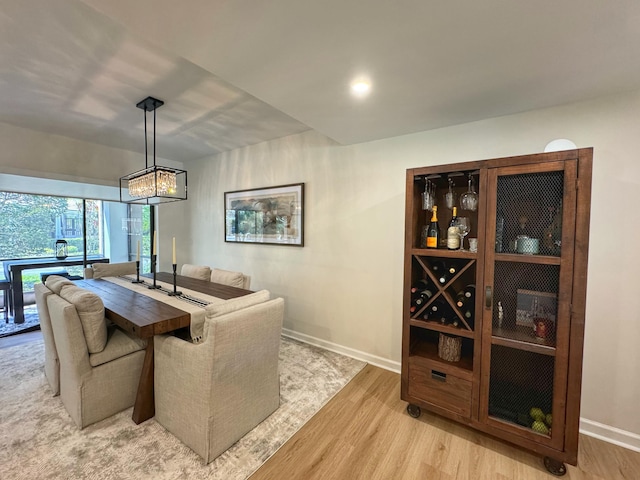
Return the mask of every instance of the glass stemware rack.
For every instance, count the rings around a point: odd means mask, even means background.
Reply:
[[[546,469],[559,476],[566,471],[564,463],[577,464],[577,452],[591,185],[592,149],[581,149],[407,170],[403,316],[402,399],[408,402],[407,412],[416,418],[424,408],[544,455]],[[469,217],[470,229],[468,238],[478,238],[478,251],[447,249],[446,233],[456,205],[459,216]],[[423,231],[431,219],[433,205],[437,206],[441,232],[439,248],[426,248]]]

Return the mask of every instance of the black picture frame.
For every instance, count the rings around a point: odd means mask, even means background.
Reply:
[[[224,192],[225,224],[225,242],[238,243],[263,244],[294,246],[304,246],[304,183]]]

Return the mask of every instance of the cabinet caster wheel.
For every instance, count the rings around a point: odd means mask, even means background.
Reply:
[[[421,413],[421,409],[417,406],[412,404],[408,404],[407,407],[407,411],[410,416],[414,418],[416,418],[420,417]]]
[[[562,476],[566,474],[566,467],[563,462],[560,462],[550,458],[551,457],[544,457],[544,464],[547,470],[552,474],[556,476]]]

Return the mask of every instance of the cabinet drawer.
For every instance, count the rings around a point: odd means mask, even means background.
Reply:
[[[422,400],[426,402],[451,411],[465,417],[469,418],[471,413],[471,398],[472,384],[470,381],[445,373],[438,369],[437,364],[429,365],[419,365],[414,363],[409,365],[409,374],[408,391],[409,395]]]

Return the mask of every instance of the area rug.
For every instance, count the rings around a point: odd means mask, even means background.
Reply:
[[[9,318],[8,322],[4,322],[3,313],[0,313],[0,338],[7,336],[18,334],[22,332],[31,331],[39,329],[39,318],[37,314],[37,310],[35,305],[24,307],[25,322],[21,324],[15,324],[12,317]]]
[[[269,417],[209,465],[152,419],[136,426],[131,419],[132,408],[81,430],[75,426],[58,397],[53,397],[43,373],[43,341],[0,349],[0,479],[218,479],[231,480],[248,478],[260,466],[330,399],[364,367],[365,363],[283,337],[280,354],[281,406]]]

